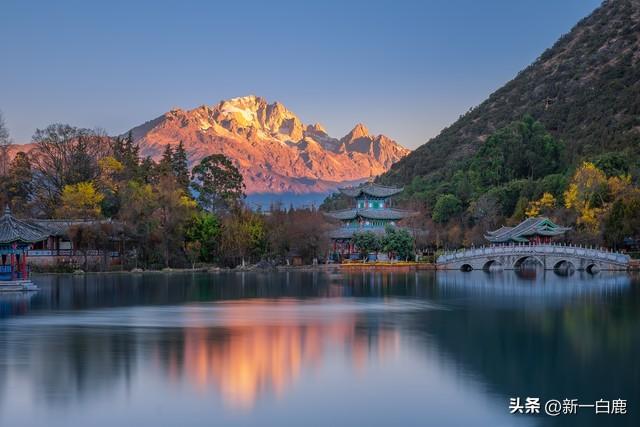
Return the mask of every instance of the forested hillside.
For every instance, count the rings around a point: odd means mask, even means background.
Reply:
[[[527,216],[544,213],[573,226],[580,234],[573,238],[619,245],[626,235],[638,235],[632,221],[635,207],[640,164],[640,0],[612,0],[604,3],[513,79],[434,138],[397,163],[379,179],[383,183],[405,185],[404,203],[420,206],[433,224],[440,243],[459,244],[482,243],[482,230],[504,222],[513,223]]]
[[[472,156],[493,132],[528,114],[540,121],[553,136],[566,142],[568,158],[589,157],[605,152],[626,149],[636,150],[640,135],[640,0],[610,0],[579,23],[533,63],[477,107],[467,113],[437,136],[394,165],[383,178],[384,182],[409,183],[416,175],[436,179],[450,171],[455,164]]]

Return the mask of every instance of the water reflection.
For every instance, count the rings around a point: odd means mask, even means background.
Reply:
[[[397,351],[399,339],[398,331],[382,327],[359,328],[357,314],[347,312],[322,320],[305,321],[289,313],[276,319],[278,324],[254,324],[249,320],[256,317],[251,310],[261,310],[263,304],[275,304],[262,302],[235,305],[234,319],[224,326],[212,329],[190,328],[185,330],[183,343],[162,350],[164,366],[171,378],[184,377],[201,391],[205,392],[211,387],[215,387],[229,406],[240,408],[250,408],[260,396],[271,395],[281,398],[299,377],[303,371],[318,371],[325,355],[332,351],[344,351],[351,359],[354,369],[360,371],[365,370],[371,358],[381,359]]]
[[[631,414],[640,410],[640,294],[637,277],[624,274],[575,275],[568,277],[539,272],[522,277],[511,272],[431,273],[359,273],[343,275],[307,274],[92,276],[81,278],[65,276],[43,277],[41,292],[26,298],[16,294],[0,298],[0,425],[111,425],[119,423],[118,414],[140,421],[136,425],[188,424],[193,425],[297,425],[301,424],[334,425],[380,424],[423,425],[427,419],[438,425],[602,425],[602,419],[582,415],[574,418],[510,417],[506,408],[510,396],[538,396],[542,398],[628,399]],[[623,425],[635,425],[633,416],[605,421]]]

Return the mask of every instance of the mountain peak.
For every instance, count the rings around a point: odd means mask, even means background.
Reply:
[[[325,128],[319,123],[315,123],[315,124],[307,126],[307,132],[318,133],[323,134],[327,134],[327,132]]]
[[[370,136],[368,128],[362,123],[358,123],[348,134],[343,137],[341,141],[346,142],[351,142],[357,140],[361,138]]]
[[[142,155],[157,158],[161,156],[166,144],[174,145],[183,140],[191,162],[197,162],[206,155],[217,153],[225,154],[237,164],[245,179],[248,193],[319,192],[330,190],[347,181],[352,182],[385,172],[395,162],[410,152],[389,138],[370,136],[367,128],[362,124],[356,125],[349,135],[350,141],[344,145],[341,140],[329,136],[321,124],[306,125],[291,111],[280,102],[269,103],[266,99],[253,95],[221,100],[217,105],[199,107],[189,111],[181,110],[178,115],[167,114],[133,129],[134,138],[140,145]]]

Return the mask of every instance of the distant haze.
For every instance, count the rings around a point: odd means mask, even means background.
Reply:
[[[111,1],[107,2],[3,0],[0,21],[0,106],[15,142],[28,142],[35,130],[57,121],[88,128],[98,127],[116,135],[174,107],[188,109],[253,92],[288,106],[306,123],[320,119],[330,135],[345,135],[355,123],[366,122],[373,134],[384,134],[412,149],[425,142],[535,59],[542,51],[600,3],[596,0],[540,0],[532,3],[506,0],[397,1],[257,1],[225,2]]]

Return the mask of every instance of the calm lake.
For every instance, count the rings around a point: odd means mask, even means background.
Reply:
[[[37,276],[35,280],[42,290],[32,295],[0,294],[0,426],[361,426],[459,426],[640,425],[640,279],[637,275],[611,274],[560,276],[552,272],[531,271],[524,273],[505,272],[319,273],[260,273]],[[583,405],[600,400],[627,399],[627,415],[594,415],[594,407],[580,407],[577,415],[544,415],[544,403],[551,399],[576,399]],[[510,414],[509,400],[537,396],[543,404],[539,415]]]

